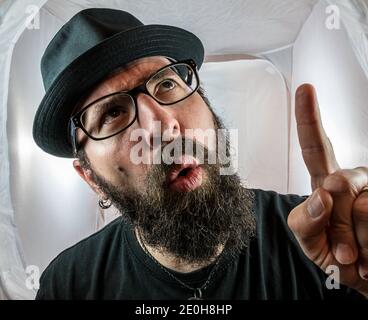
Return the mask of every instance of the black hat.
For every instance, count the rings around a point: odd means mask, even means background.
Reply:
[[[151,56],[163,56],[170,57],[176,60],[193,59],[199,68],[203,63],[204,49],[200,40],[192,33],[177,27],[164,25],[145,25],[129,13],[120,10],[95,8],[91,8],[79,12],[59,30],[48,46],[41,60],[41,71],[46,92],[36,113],[33,125],[33,137],[38,146],[46,152],[59,157],[73,157],[73,153],[68,130],[69,119],[77,101],[90,89],[114,70],[136,59]]]

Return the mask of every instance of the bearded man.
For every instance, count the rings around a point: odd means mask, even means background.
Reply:
[[[301,85],[296,94],[296,110],[299,137],[304,159],[312,178],[313,194],[307,197],[246,188],[236,173],[225,171],[222,159],[229,157],[231,146],[224,125],[212,109],[200,83],[198,72],[204,57],[204,46],[195,35],[177,27],[161,25],[145,25],[127,12],[109,9],[88,9],[80,12],[64,25],[50,43],[42,59],[42,72],[46,93],[36,114],[33,132],[35,141],[44,151],[59,157],[75,158],[73,164],[76,171],[98,195],[100,207],[108,208],[112,203],[122,215],[101,230],[61,253],[47,268],[41,278],[37,299],[323,299],[331,297],[361,298],[368,295],[368,270],[367,201],[368,169],[363,167],[351,170],[340,170],[320,120],[315,93],[311,85]],[[341,286],[333,291],[326,285],[326,273],[332,265],[340,270]]]

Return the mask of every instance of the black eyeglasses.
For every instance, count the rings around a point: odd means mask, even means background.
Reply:
[[[136,96],[140,93],[146,94],[162,105],[171,105],[180,102],[196,92],[199,86],[199,78],[196,65],[192,59],[179,62],[175,62],[160,69],[153,74],[142,84],[128,91],[122,91],[113,93],[100,98],[89,104],[72,116],[70,120],[70,132],[72,140],[74,156],[77,156],[78,147],[76,131],[79,127],[90,138],[94,140],[104,140],[120,133],[130,127],[136,121],[138,114]]]

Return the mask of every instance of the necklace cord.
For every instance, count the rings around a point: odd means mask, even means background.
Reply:
[[[148,250],[144,243],[139,231],[137,229],[137,234],[142,247],[147,256],[152,260],[153,260],[155,264],[159,266],[161,270],[162,270],[168,275],[182,286],[194,292],[194,296],[191,298],[196,299],[202,299],[202,291],[206,290],[212,278],[217,270],[219,263],[221,255],[221,253],[217,259],[216,262],[211,271],[207,279],[201,287],[197,288],[192,287],[182,281],[175,276],[170,272],[168,271],[166,267],[165,267],[154,258]]]

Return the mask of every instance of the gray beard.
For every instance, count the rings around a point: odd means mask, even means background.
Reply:
[[[206,163],[202,166],[207,176],[206,181],[198,188],[190,192],[182,193],[172,191],[163,183],[171,166],[163,164],[153,165],[145,179],[145,190],[140,190],[113,185],[92,171],[95,181],[109,198],[122,215],[133,227],[137,228],[146,244],[156,249],[166,251],[178,261],[190,264],[203,264],[215,257],[220,247],[224,245],[226,253],[235,256],[248,247],[250,241],[255,232],[256,224],[253,209],[254,195],[252,191],[242,186],[238,175],[220,175],[218,165],[210,165]]]

